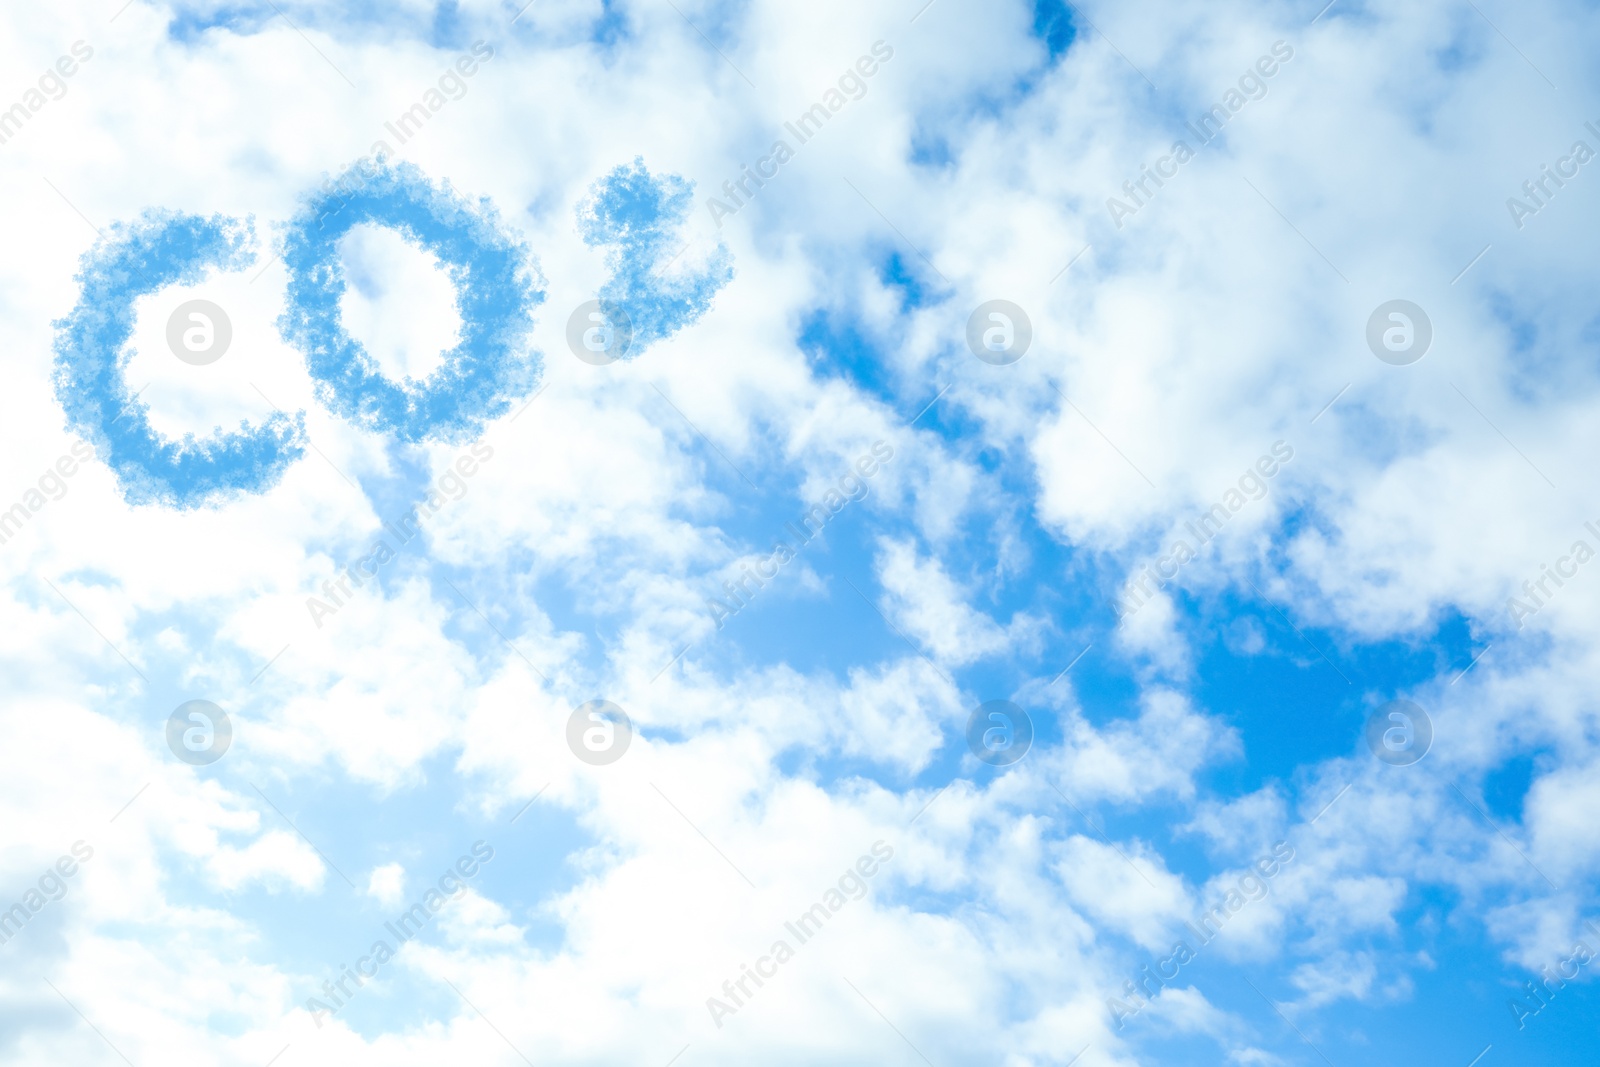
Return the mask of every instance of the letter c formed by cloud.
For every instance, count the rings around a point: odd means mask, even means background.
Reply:
[[[304,451],[304,413],[275,413],[259,426],[243,423],[237,432],[220,432],[200,441],[188,434],[180,441],[165,440],[149,426],[148,407],[129,392],[123,373],[133,352],[124,350],[134,329],[136,299],[172,285],[198,283],[209,269],[238,272],[254,260],[253,221],[151,210],[134,223],[117,225],[82,257],[79,275],[81,298],[67,318],[56,321],[54,384],[71,430],[88,440],[117,476],[127,501],[134,504],[157,504],[186,509],[270,488]]]
[[[382,163],[351,171],[311,196],[290,225],[284,241],[284,258],[289,274],[287,309],[277,323],[285,340],[304,354],[321,402],[357,426],[411,443],[428,440],[461,441],[480,434],[487,421],[509,410],[512,400],[530,392],[540,376],[539,354],[525,350],[534,308],[543,301],[542,280],[528,250],[502,226],[487,199],[473,206],[446,186],[432,186],[414,165]],[[384,376],[364,347],[344,330],[339,309],[346,284],[337,242],[360,222],[390,228],[443,263],[456,286],[462,338],[427,380],[396,382]]]

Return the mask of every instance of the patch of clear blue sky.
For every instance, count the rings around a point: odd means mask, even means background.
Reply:
[[[200,40],[207,31],[220,30],[243,36],[260,32],[263,26],[277,15],[269,5],[262,3],[258,4],[223,5],[201,9],[177,7],[168,26],[168,37],[183,44],[193,44]]]
[[[614,50],[618,44],[631,39],[631,27],[627,17],[625,5],[616,0],[601,0],[601,17],[594,23],[592,39],[608,51]]]
[[[1048,59],[1053,64],[1065,53],[1078,34],[1068,6],[1060,0],[1033,0],[1033,13],[1032,32],[1045,46]]]

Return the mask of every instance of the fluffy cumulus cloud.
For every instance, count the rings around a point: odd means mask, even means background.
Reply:
[[[0,104],[0,339],[9,390],[0,430],[0,1057],[7,1063],[418,1064],[441,1062],[1075,1064],[1594,1063],[1600,1002],[1599,795],[1600,537],[1594,256],[1600,94],[1589,89],[1600,26],[1588,5],[1319,2],[887,4],[115,0],[8,10]]]

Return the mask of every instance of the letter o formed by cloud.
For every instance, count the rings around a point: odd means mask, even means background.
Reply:
[[[79,301],[67,318],[56,321],[54,385],[70,429],[87,439],[116,475],[128,503],[192,508],[242,494],[262,492],[276,484],[288,466],[304,453],[304,413],[274,414],[257,427],[245,422],[237,432],[220,432],[200,441],[188,434],[180,441],[165,440],[150,427],[147,406],[129,392],[123,371],[134,353],[125,350],[134,328],[136,299],[173,285],[194,285],[210,270],[240,271],[253,262],[255,241],[252,220],[151,210],[132,224],[117,224],[83,256],[77,278],[82,289]]]
[[[486,422],[508,410],[513,399],[528,394],[540,376],[539,354],[523,350],[533,324],[531,313],[544,298],[538,272],[527,249],[503,227],[487,199],[473,206],[446,186],[433,186],[414,165],[380,165],[351,171],[311,197],[290,225],[284,241],[284,258],[289,274],[287,309],[277,322],[284,339],[304,354],[320,400],[335,413],[368,430],[388,434],[409,444],[428,440],[461,441],[480,434]],[[445,264],[456,287],[457,307],[462,323],[460,344],[444,354],[441,366],[423,382],[396,382],[384,376],[364,347],[344,330],[339,309],[346,282],[338,250],[339,238],[361,222],[392,229]]]

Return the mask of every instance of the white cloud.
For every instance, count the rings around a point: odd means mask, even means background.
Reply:
[[[395,861],[373,868],[369,875],[367,892],[387,908],[397,907],[405,896],[405,872],[403,866]]]
[[[878,567],[880,580],[890,595],[890,614],[904,630],[942,662],[959,666],[985,659],[1009,649],[1035,645],[1042,621],[1019,614],[1004,629],[989,616],[970,607],[970,596],[947,573],[938,559],[920,558],[913,543],[887,540],[879,542]]]
[[[269,886],[285,883],[301,890],[315,889],[321,884],[325,871],[322,863],[308,846],[290,832],[273,830],[266,833],[244,849],[222,846],[211,859],[210,868],[224,889],[235,890],[252,881],[261,881]]]

